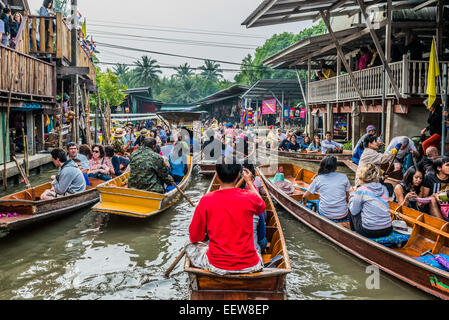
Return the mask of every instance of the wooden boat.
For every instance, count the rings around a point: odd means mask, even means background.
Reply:
[[[263,146],[259,144],[258,148],[259,152],[265,152],[271,154],[276,154],[277,156],[296,160],[300,161],[317,162],[321,162],[327,155],[331,155],[337,158],[337,162],[342,163],[351,159],[352,157],[352,153],[344,151],[343,153],[337,154],[332,154],[310,153],[305,152],[307,151],[296,152],[292,152],[277,150],[272,150]]]
[[[389,174],[385,181],[390,183],[394,186],[403,180],[402,170],[394,171],[393,166],[388,172]],[[357,164],[350,160],[346,160],[342,162],[350,169],[355,173],[357,172],[358,166]],[[382,170],[387,170],[389,165],[390,164],[386,164],[381,166]]]
[[[17,230],[23,228],[51,219],[70,214],[80,209],[96,203],[99,199],[99,193],[96,187],[106,181],[93,178],[89,178],[91,186],[87,187],[85,191],[71,195],[64,196],[49,200],[40,200],[41,194],[46,190],[51,188],[51,182],[26,190],[19,192],[0,198],[0,213],[17,213],[17,217],[6,217],[0,218],[0,230],[4,231]]]
[[[214,176],[216,171],[215,169],[216,165],[216,161],[202,160],[198,163],[198,165],[200,168],[200,169],[199,173],[205,176]]]
[[[279,265],[275,268],[264,268],[261,272],[248,274],[230,275],[218,275],[206,270],[200,269],[193,266],[188,258],[185,259],[184,269],[188,274],[192,292],[191,299],[256,299],[260,298],[271,299],[285,299],[285,291],[286,275],[291,272],[290,262],[281,226],[276,211],[266,187],[264,186],[266,192],[263,198],[266,204],[267,217],[266,222],[266,235],[268,242],[267,254],[262,254],[264,264],[277,255],[281,255],[282,259]],[[215,176],[207,192],[213,192],[219,188],[217,176]]]
[[[289,196],[268,179],[276,174],[269,166],[262,166],[258,168],[269,191],[275,200],[300,221],[330,241],[357,257],[368,263],[376,266],[385,272],[421,290],[442,299],[449,299],[449,272],[428,265],[415,259],[428,250],[435,254],[449,254],[449,223],[445,221],[397,204],[390,201],[390,212],[393,218],[403,219],[412,230],[412,235],[403,247],[389,247],[379,244],[371,239],[362,236],[349,229],[349,222],[341,223],[336,223],[311,210],[302,204],[303,192],[300,188],[307,188],[316,175],[315,173],[291,164],[279,164],[282,168],[286,179],[297,185],[297,190]],[[311,199],[318,199],[319,195],[313,195]]]
[[[100,202],[92,208],[93,211],[116,215],[140,218],[147,218],[164,211],[174,205],[181,194],[176,188],[164,194],[128,188],[127,183],[130,172],[128,169],[123,175],[107,182],[97,188],[100,194]],[[191,178],[192,168],[192,157],[187,155],[189,168],[188,172],[178,186],[181,190],[185,190]]]

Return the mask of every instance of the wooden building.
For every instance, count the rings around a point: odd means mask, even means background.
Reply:
[[[49,132],[46,127],[47,122],[57,123],[57,116],[61,116],[60,102],[57,96],[63,97],[65,92],[71,99],[69,105],[74,112],[80,114],[84,113],[83,108],[78,109],[80,101],[84,107],[86,92],[96,92],[96,69],[92,61],[90,53],[81,44],[77,35],[77,29],[71,28],[71,22],[64,19],[59,12],[56,16],[44,17],[31,15],[27,0],[2,0],[2,4],[6,5],[12,9],[12,14],[19,12],[24,16],[15,41],[11,41],[10,47],[0,46],[0,80],[1,136],[0,140],[3,145],[5,138],[5,118],[9,118],[9,132],[18,136],[11,141],[21,144],[20,127],[25,128],[29,156],[45,149],[49,145],[44,141]],[[80,130],[73,130],[67,137],[73,141],[81,142]],[[75,119],[72,127],[78,129],[83,126]],[[5,159],[10,162],[9,147]],[[1,152],[0,159],[3,163],[3,152]],[[72,0],[72,4],[76,5],[76,0]],[[65,126],[66,133],[70,126]],[[9,142],[9,136],[5,140]]]
[[[428,111],[424,105],[430,49],[433,35],[438,45],[440,70],[449,64],[448,47],[449,30],[448,9],[443,1],[412,0],[408,1],[376,0],[325,0],[321,1],[305,0],[294,1],[266,0],[242,23],[249,28],[253,27],[301,21],[315,21],[323,19],[328,29],[328,33],[303,40],[266,59],[263,64],[279,69],[287,69],[306,70],[306,96],[309,118],[308,127],[309,133],[314,131],[314,118],[321,117],[323,121],[322,131],[334,129],[335,114],[347,115],[353,145],[364,134],[367,125],[374,124],[387,143],[394,137],[400,135],[419,136],[422,129],[427,126]],[[358,70],[358,56],[360,48],[369,45],[375,46],[381,62],[377,66]],[[325,80],[314,81],[314,70],[320,70],[319,63],[322,59],[337,72],[335,76]],[[438,82],[437,93],[441,93],[441,88]]]

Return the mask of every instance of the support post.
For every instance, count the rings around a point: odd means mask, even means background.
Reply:
[[[337,49],[338,54],[340,57],[349,75],[362,103],[366,111],[367,109],[364,99],[363,101],[363,95],[357,81],[354,76],[351,69],[350,69],[338,40],[336,37],[330,24],[330,20],[329,13],[320,10],[320,14],[328,30],[333,42]]]
[[[446,135],[446,116],[444,115],[447,110],[447,98],[448,76],[448,64],[444,62],[443,67],[443,71],[442,75],[443,79],[443,84],[441,90],[441,94],[443,105],[442,129],[442,137],[441,144],[442,142],[441,153],[443,155],[445,155]]]

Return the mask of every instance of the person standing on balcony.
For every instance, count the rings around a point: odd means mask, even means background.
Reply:
[[[10,30],[10,22],[11,10],[7,7],[6,6],[3,10],[3,12],[0,17],[0,20],[2,20],[4,25],[4,31],[2,32],[2,36],[1,41],[2,45],[7,46],[9,45],[9,39],[11,31]]]
[[[359,67],[359,71],[367,68],[368,63],[371,61],[371,55],[366,47],[362,47],[361,49],[360,47],[360,52]]]
[[[370,51],[372,56],[370,61],[367,67],[370,68],[382,65],[382,62],[380,58],[376,48],[374,45],[370,45],[369,48]]]
[[[2,40],[3,36],[3,35],[5,32],[5,25],[3,21],[3,20],[0,19],[0,44],[3,44]]]
[[[48,16],[54,16],[55,14],[55,12],[51,9],[53,6],[53,0],[44,0],[39,12],[39,15],[47,17]]]

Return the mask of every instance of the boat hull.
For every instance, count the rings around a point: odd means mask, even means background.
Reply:
[[[315,212],[300,204],[278,188],[264,175],[261,175],[272,197],[285,209],[297,219],[319,234],[348,252],[369,264],[374,265],[385,272],[419,289],[442,299],[449,299],[449,273],[428,266],[413,259],[401,253],[379,244],[367,238],[361,236],[347,228],[339,224],[333,222],[321,216]],[[443,285],[443,290],[435,285],[435,278]],[[446,285],[448,289],[444,289]]]

